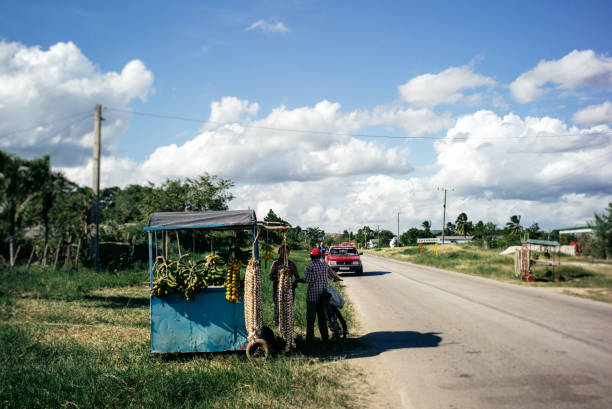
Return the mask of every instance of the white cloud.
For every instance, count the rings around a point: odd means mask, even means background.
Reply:
[[[208,123],[206,124],[204,129],[209,129],[225,123],[238,122],[254,117],[258,112],[259,108],[259,104],[255,102],[251,103],[245,100],[241,100],[235,97],[223,97],[220,102],[214,101],[211,104],[211,112]]]
[[[582,88],[590,88],[594,90],[609,90],[612,86],[612,58],[602,55],[598,55],[592,50],[581,51],[575,50],[560,59],[548,61],[544,60],[540,61],[536,67],[520,75],[510,86],[510,90],[515,100],[521,103],[530,102],[543,96],[548,90],[545,86],[549,83],[556,84],[557,88],[563,90],[570,90]]]
[[[133,60],[126,64],[120,72],[101,72],[72,42],[55,44],[46,51],[36,46],[29,47],[19,43],[0,41],[0,147],[26,157],[37,156],[44,152],[50,152],[54,166],[72,166],[84,164],[91,155],[92,145],[93,112],[95,103],[122,108],[135,98],[145,100],[152,91],[153,75],[140,60]],[[126,120],[105,121],[103,128],[105,147],[111,146],[127,128]],[[22,129],[29,129],[24,132],[13,132]]]
[[[265,19],[260,19],[249,26],[246,30],[253,30],[257,29],[268,32],[277,33],[286,33],[291,31],[285,24],[281,22],[269,23],[264,20]]]
[[[572,118],[573,121],[584,125],[592,125],[601,124],[612,123],[612,103],[609,101],[603,102],[605,103],[595,105],[591,105],[575,113]]]
[[[303,107],[290,110],[283,106],[275,109],[266,117],[241,124],[226,124],[213,129],[208,122],[201,133],[181,146],[171,145],[157,148],[142,165],[141,170],[155,181],[170,177],[187,177],[207,172],[230,178],[238,182],[261,183],[288,181],[318,180],[333,175],[341,176],[378,173],[408,173],[412,171],[412,167],[406,158],[407,150],[398,148],[387,149],[383,144],[358,139],[348,135],[370,121],[368,114],[356,111],[348,113],[341,112],[340,104],[322,100],[313,107]],[[245,112],[256,113],[257,104],[235,99],[225,99],[220,103],[213,103],[211,118],[241,118]]]
[[[612,155],[612,132],[606,125],[587,129],[569,128],[562,120],[548,117],[527,117],[523,119],[513,113],[501,117],[490,111],[479,111],[458,119],[456,125],[448,131],[445,139],[436,142],[434,146],[438,154],[437,163],[440,169],[432,179],[436,185],[452,186],[462,195],[481,195],[483,191],[492,192],[495,198],[525,200],[555,200],[567,193],[603,194],[612,190],[612,164],[609,160]]]
[[[470,100],[478,97],[474,95],[467,96],[461,91],[470,90],[485,86],[491,86],[495,85],[495,81],[488,77],[473,72],[471,66],[462,66],[460,67],[451,67],[437,74],[425,74],[413,78],[403,85],[398,86],[398,90],[400,95],[403,100],[412,104],[420,106],[431,107],[445,103],[452,104],[465,99]]]

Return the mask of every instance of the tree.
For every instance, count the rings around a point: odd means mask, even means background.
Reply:
[[[539,226],[537,222],[534,222],[531,226],[525,229],[529,236],[529,238],[538,239],[540,235],[540,230]]]
[[[445,234],[448,235],[454,235],[456,232],[456,227],[452,222],[448,222],[445,229]]]
[[[422,226],[424,229],[424,237],[431,237],[431,221],[427,220],[426,220],[422,222]]]
[[[508,232],[513,233],[517,235],[523,228],[520,224],[521,216],[519,215],[513,215],[510,217],[510,221],[506,223],[506,228]]]
[[[596,256],[602,258],[612,258],[612,201],[606,210],[600,214],[594,213],[595,218],[594,223],[588,223],[588,225],[593,231],[593,236],[591,246],[591,252]]]
[[[356,242],[365,247],[366,247],[367,241],[375,237],[376,237],[376,233],[368,226],[363,226],[362,228],[358,229],[357,233],[355,234],[354,238]]]
[[[482,240],[484,235],[485,227],[485,226],[482,220],[480,220],[474,225],[473,230],[473,232],[474,238],[478,240]]]
[[[282,240],[282,233],[278,231],[271,230],[266,233],[271,242],[275,244],[281,244]],[[265,222],[286,223],[283,219],[276,215],[271,208],[268,213],[264,219]]]
[[[32,203],[31,203],[40,192],[42,183],[45,182],[41,178],[41,171],[44,167],[42,163],[46,159],[31,160],[33,161],[24,160],[15,155],[11,155],[0,151],[0,210],[3,217],[7,220],[10,239],[9,247],[10,261],[10,266],[13,268],[17,254],[17,237],[20,231],[22,223],[28,209],[31,209]]]
[[[470,226],[469,224],[468,226],[468,217],[466,213],[463,212],[458,215],[456,222],[456,232],[465,237]]]
[[[158,187],[150,183],[144,192],[144,199],[140,204],[140,213],[146,220],[153,212],[166,211],[193,211],[216,210],[227,210],[228,204],[234,197],[229,190],[235,184],[229,179],[221,179],[216,176],[212,176],[207,173],[195,179],[188,178],[185,181],[168,179]]]
[[[306,248],[306,240],[307,240],[306,236],[299,225],[291,228],[287,232],[287,244],[291,250],[297,249]]]
[[[377,234],[379,235],[379,239],[377,247],[383,248],[384,247],[389,247],[391,239],[393,238],[395,234],[389,230],[382,230]]]
[[[308,242],[309,247],[312,248],[316,247],[318,243],[319,243],[323,240],[325,236],[325,232],[321,229],[317,227],[308,227],[304,232]]]
[[[425,231],[414,227],[409,229],[400,235],[400,242],[402,246],[413,245],[417,243],[417,239],[424,237],[429,237],[429,235],[424,233]]]

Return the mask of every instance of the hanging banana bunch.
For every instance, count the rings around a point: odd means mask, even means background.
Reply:
[[[231,302],[236,302],[241,299],[240,288],[240,265],[236,263],[232,262],[228,262],[227,274],[225,283],[226,291],[226,299]]]
[[[262,289],[260,263],[259,260],[251,259],[246,269],[244,285],[244,307],[245,325],[248,335],[247,339],[251,342],[257,338],[263,326],[262,301]]]
[[[293,305],[293,296],[291,280],[291,271],[287,264],[279,269],[278,300],[279,304],[278,308],[279,312],[279,330],[282,337],[286,343],[285,351],[288,351],[296,346],[294,339]]]

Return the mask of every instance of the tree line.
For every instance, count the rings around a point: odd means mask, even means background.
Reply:
[[[66,178],[62,173],[51,169],[49,155],[29,160],[0,150],[0,263],[5,263],[12,267],[21,259],[29,266],[36,259],[42,267],[59,266],[72,267],[81,263],[89,266],[92,262],[92,253],[90,247],[93,222],[92,205],[93,193],[90,187],[80,186]],[[136,249],[145,246],[146,237],[142,232],[151,213],[158,211],[183,211],[226,210],[233,197],[230,191],[234,184],[231,180],[205,174],[200,176],[183,180],[166,180],[160,184],[130,185],[124,188],[112,187],[102,189],[99,194],[100,224],[100,242],[125,244],[108,253],[108,262],[120,268],[133,262]]]

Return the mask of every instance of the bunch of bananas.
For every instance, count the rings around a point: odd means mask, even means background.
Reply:
[[[207,274],[206,278],[209,285],[223,285],[225,276],[225,269],[224,267],[225,263],[222,258],[218,255],[207,255],[204,261],[204,264],[207,270]]]
[[[162,256],[158,256],[155,261],[154,269],[155,273],[155,278],[152,284],[151,293],[157,297],[163,297],[170,294],[182,294],[188,302],[192,300],[197,292],[201,292],[209,285],[217,285],[222,283],[223,277],[223,261],[217,256],[209,256],[203,261],[195,262],[189,258],[189,254],[184,254],[177,260],[167,259]]]
[[[241,299],[240,288],[241,281],[240,280],[240,264],[233,262],[228,262],[227,274],[225,282],[226,292],[226,299],[231,302],[236,302]]]

